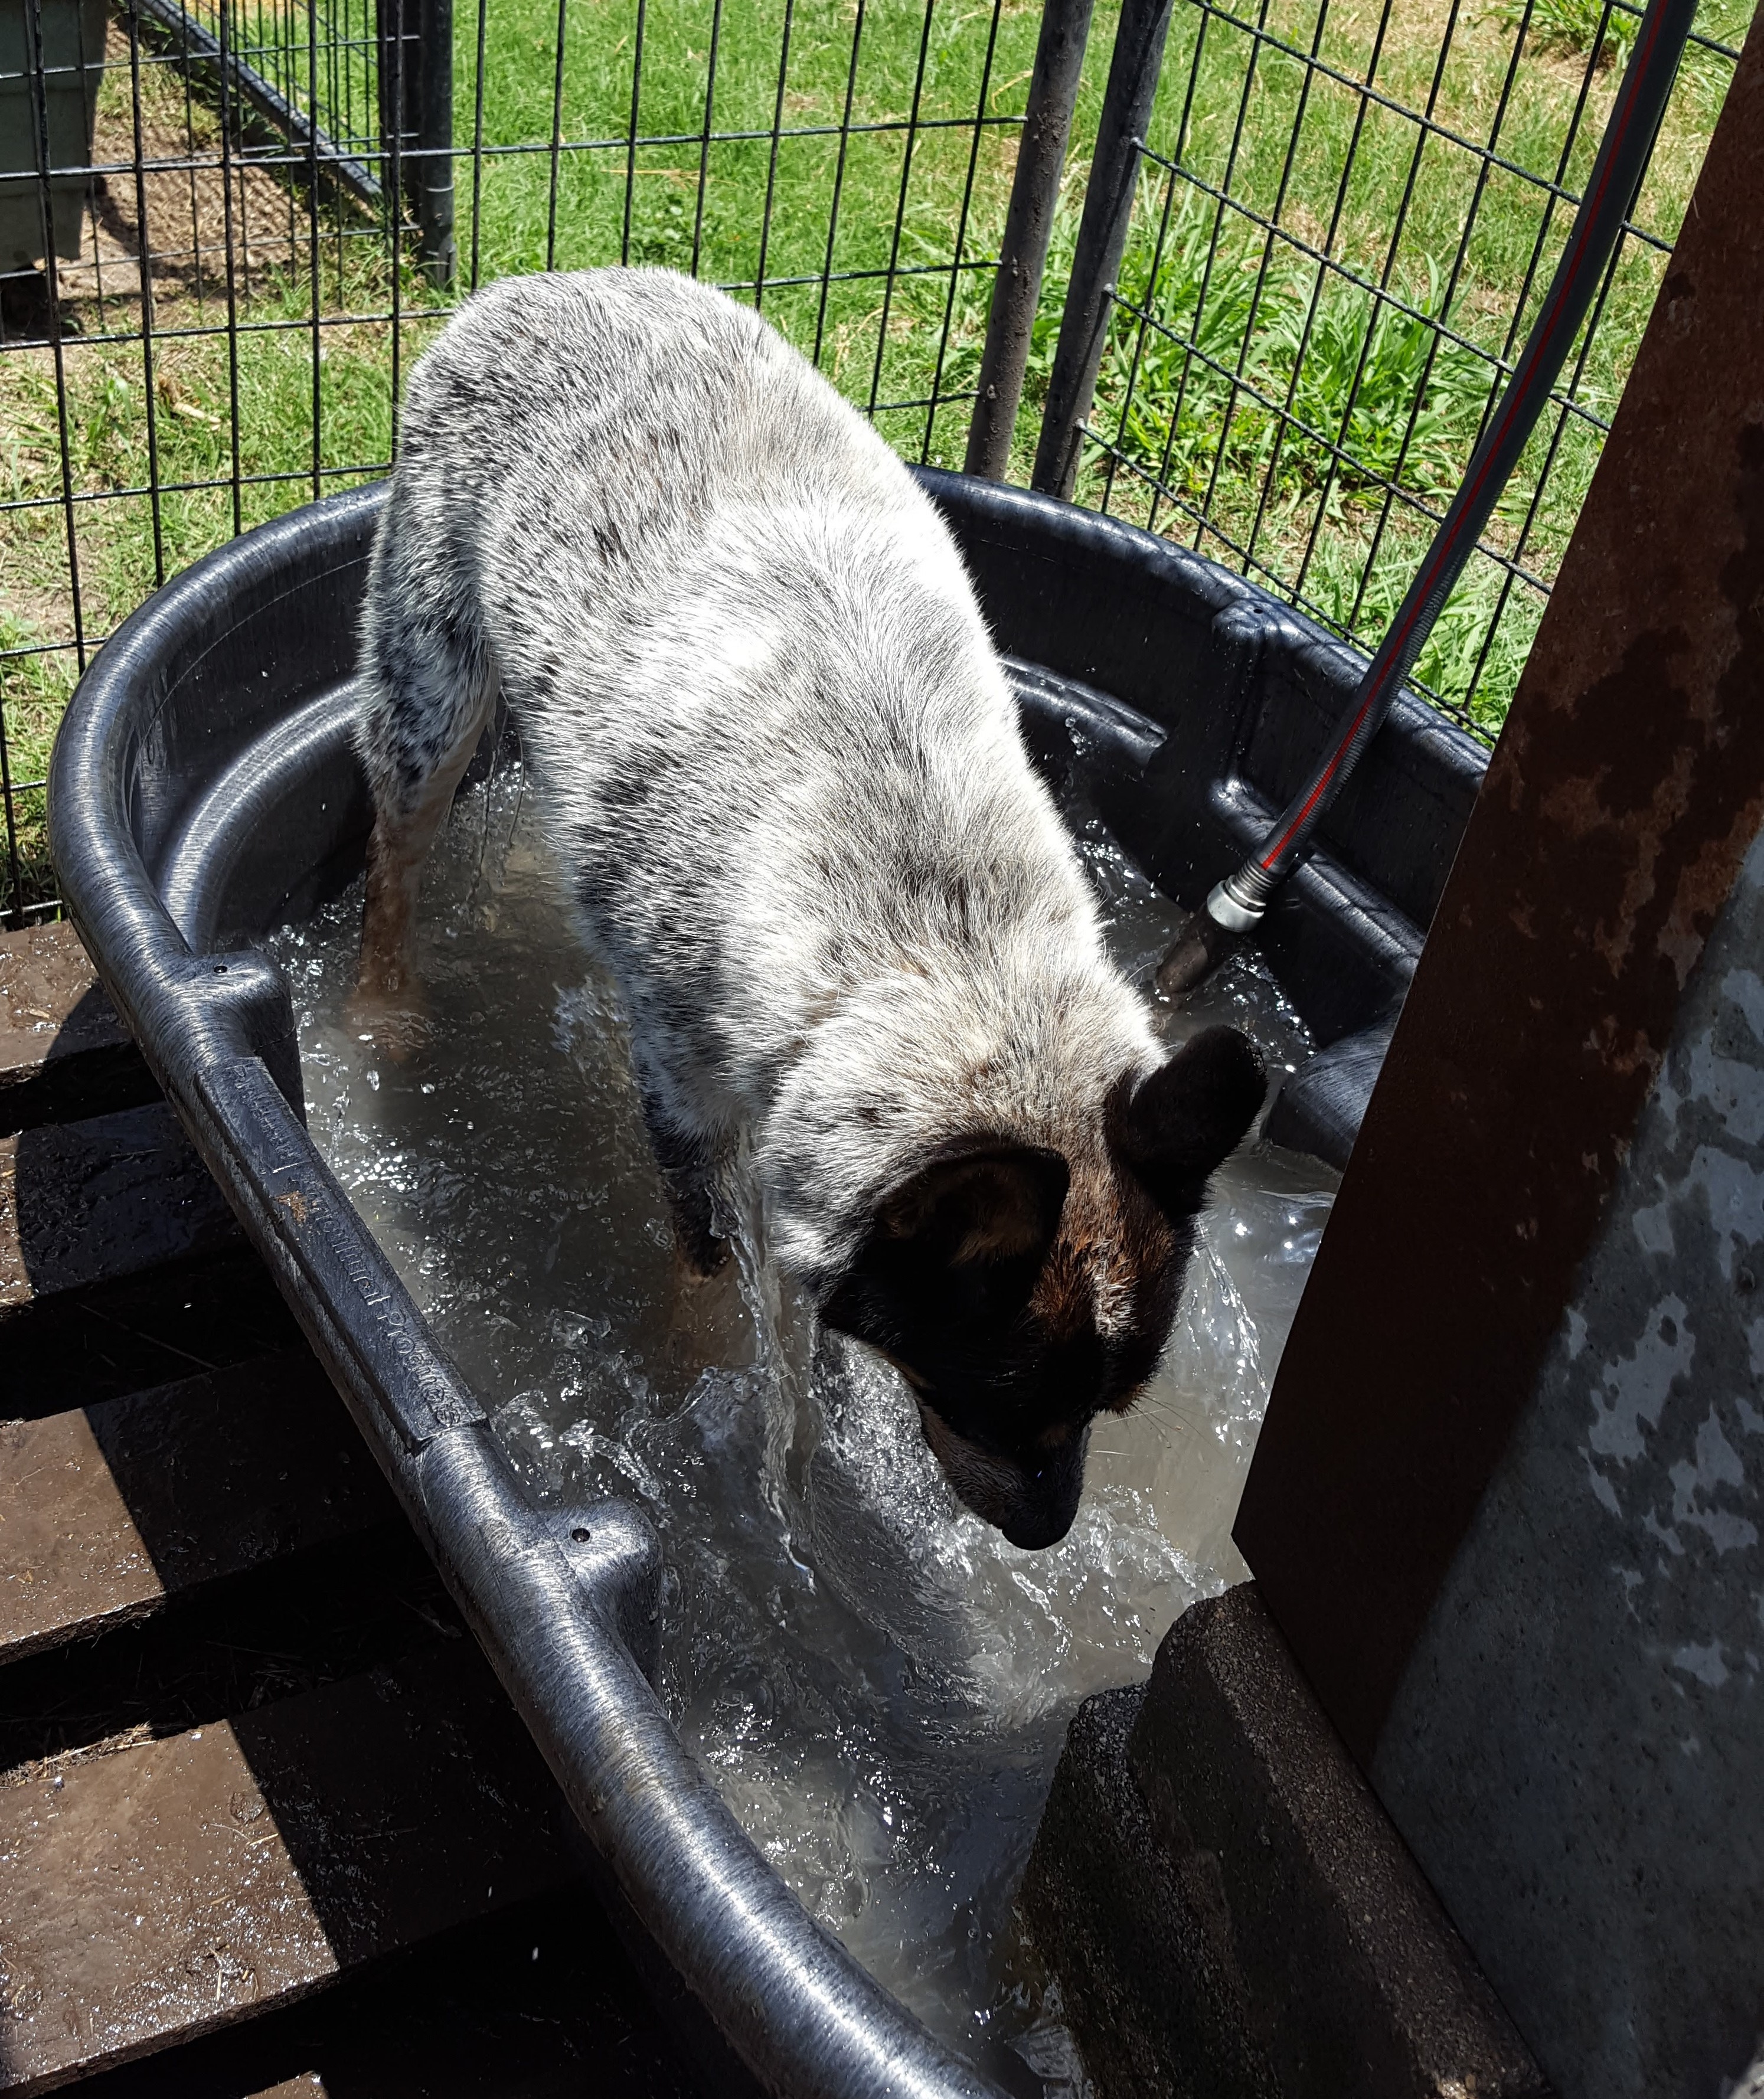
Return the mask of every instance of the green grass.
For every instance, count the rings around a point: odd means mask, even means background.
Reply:
[[[1431,101],[1438,131],[1419,152],[1416,125],[1319,72],[1309,82],[1301,59],[1236,31],[1177,16],[1152,144],[1175,158],[1183,96],[1194,86],[1168,235],[1154,281],[1152,263],[1164,191],[1149,180],[1121,282],[1158,328],[1118,312],[1093,425],[1123,455],[1110,486],[1104,460],[1093,459],[1079,491],[1212,552],[1375,640],[1399,601],[1432,526],[1427,517],[1377,486],[1400,464],[1402,489],[1440,510],[1462,476],[1487,406],[1496,358],[1521,340],[1559,256],[1569,221],[1534,185],[1499,167],[1487,174],[1445,134],[1487,138],[1515,43],[1515,20],[1462,12],[1444,65],[1439,57],[1446,10],[1423,2],[1392,13],[1375,74],[1379,90],[1411,109]],[[1420,679],[1490,732],[1502,720],[1543,606],[1542,592],[1477,556],[1417,669]],[[1565,17],[1539,0],[1498,136],[1502,157],[1577,187],[1585,178],[1619,74],[1595,69],[1580,132],[1564,153],[1587,63],[1568,54]],[[1555,573],[1597,461],[1599,430],[1573,416],[1539,430],[1500,507],[1489,539],[1546,584]],[[1679,82],[1637,215],[1667,242],[1675,235],[1726,86],[1727,62],[1695,52]],[[1601,420],[1613,412],[1665,266],[1658,251],[1628,242],[1590,342],[1570,363],[1577,402]],[[1374,8],[1346,7],[1324,18],[1318,57],[1352,81],[1366,77],[1379,20]],[[1304,51],[1318,32],[1316,8],[1272,0],[1270,34]],[[1730,42],[1744,35],[1750,0],[1705,6],[1699,26]],[[1443,319],[1463,346],[1379,301],[1363,286],[1383,284],[1417,315]],[[1361,127],[1350,179],[1341,181],[1354,125]],[[1279,425],[1288,403],[1312,437]],[[1229,190],[1234,207],[1221,213],[1206,187]],[[1310,251],[1325,249],[1339,268],[1321,272]],[[1157,474],[1175,504],[1147,486],[1142,473]]]
[[[1530,0],[1531,32],[1542,48],[1573,55],[1589,55],[1598,40],[1600,65],[1608,65],[1626,55],[1633,45],[1640,17],[1621,7],[1608,5],[1608,0]],[[1508,29],[1516,29],[1526,15],[1526,0],[1499,0],[1496,17]]]
[[[1488,401],[1491,364],[1535,310],[1567,229],[1537,187],[1498,167],[1486,177],[1444,134],[1487,137],[1518,32],[1510,0],[1461,11],[1442,67],[1447,0],[1397,0],[1382,33],[1375,1],[1267,0],[1262,43],[1219,18],[1177,11],[1150,143],[1184,170],[1168,204],[1162,169],[1147,166],[1091,426],[1108,443],[1088,448],[1078,493],[1238,565],[1370,640],[1395,610],[1430,528],[1384,482],[1439,509],[1461,475]],[[897,407],[971,389],[983,338],[990,273],[958,266],[996,252],[1015,152],[1015,125],[971,121],[1021,112],[1040,15],[1034,5],[937,0],[927,40],[917,0],[866,0],[854,75],[855,0],[794,0],[781,109],[778,69],[785,0],[725,0],[718,33],[714,129],[756,134],[700,152],[715,0],[648,0],[639,132],[678,137],[627,156],[636,0],[568,0],[561,102],[556,103],[557,0],[490,0],[480,115],[474,8],[457,7],[455,144],[486,147],[475,194],[469,159],[458,170],[461,286],[440,299],[408,268],[398,281],[399,359],[407,368],[475,266],[480,278],[618,260],[629,197],[631,256],[750,286],[765,249],[763,310],[908,456],[961,463],[969,404]],[[392,444],[392,275],[370,227],[325,240],[315,271],[296,191],[293,242],[259,244],[231,350],[218,275],[159,291],[154,394],[161,494],[155,543],[138,305],[75,306],[85,336],[65,346],[69,447],[84,631],[99,639],[156,583],[231,533],[383,462]],[[1,649],[66,642],[73,631],[54,370],[46,350],[0,356],[0,500],[42,506],[0,513]],[[1421,679],[1492,731],[1504,715],[1544,600],[1479,557],[1418,667]],[[1498,143],[1506,160],[1554,177],[1602,21],[1608,61],[1634,23],[1587,0],[1537,0]],[[1573,419],[1535,440],[1492,529],[1495,543],[1546,583],[1559,563],[1599,454],[1597,429]],[[1099,7],[1014,455],[1014,477],[1027,479],[1113,35],[1108,7]],[[1674,236],[1726,87],[1726,63],[1701,57],[1681,79],[1639,214],[1664,240]],[[1658,253],[1630,244],[1579,373],[1576,397],[1601,418],[1612,412],[1662,271]],[[71,650],[0,662],[14,778],[37,778],[76,662]],[[152,140],[183,136],[184,92],[174,74],[150,68],[142,82]],[[1564,183],[1583,178],[1618,73],[1598,68]],[[99,157],[132,154],[126,69],[106,78]],[[1377,92],[1410,109],[1431,102],[1439,130],[1417,159],[1414,123],[1357,92],[1376,49]],[[1730,42],[1744,35],[1752,0],[1705,0],[1701,25]],[[253,210],[288,227],[291,201],[259,175]],[[33,884],[47,880],[34,803],[21,807]],[[218,156],[218,125],[196,105],[194,147]],[[171,189],[151,204],[156,247],[178,205]],[[917,83],[918,131],[904,186],[904,130]],[[1383,284],[1420,319],[1380,304],[1363,285]],[[842,164],[838,136],[851,78],[852,131]],[[1464,342],[1436,341],[1436,318]]]
[[[935,9],[919,78],[924,10],[896,0],[864,9],[851,103],[852,125],[898,125],[917,107],[920,130],[902,208],[902,130],[854,130],[841,166],[838,140],[857,23],[847,0],[797,0],[791,11],[790,60],[781,112],[777,83],[785,11],[779,0],[746,0],[721,12],[714,109],[715,128],[763,135],[711,146],[699,176],[712,6],[681,3],[649,9],[638,129],[648,135],[685,134],[679,143],[641,147],[631,183],[631,259],[688,270],[726,284],[752,284],[766,238],[766,314],[806,352],[820,341],[822,365],[849,396],[865,406],[930,396],[971,161],[974,174],[963,259],[989,255],[1001,224],[1015,147],[1015,126],[975,127],[977,109],[1005,117],[1021,113],[1040,15],[1023,0],[1001,9],[994,38],[990,7],[945,0]],[[561,159],[555,240],[550,240],[550,153],[509,152],[486,162],[478,222],[478,266],[485,277],[544,266],[582,267],[620,259],[627,185],[623,138],[630,121],[631,8],[622,0],[570,0],[561,123],[565,138],[622,142]],[[499,50],[486,65],[483,138],[500,146],[545,146],[552,136],[556,0],[494,0]],[[954,352],[976,360],[990,283],[977,277],[957,286]],[[941,279],[900,279],[892,296],[885,354],[877,358],[885,288],[878,275],[891,266],[945,265]],[[455,133],[463,143],[473,135],[475,63],[460,50]],[[884,416],[888,433],[917,452],[926,439],[924,411]],[[954,414],[934,433],[940,448],[959,447]],[[470,260],[469,193],[462,190],[462,257]],[[833,281],[822,295],[830,223]]]

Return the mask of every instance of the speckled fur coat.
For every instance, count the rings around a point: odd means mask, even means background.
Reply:
[[[362,740],[380,818],[363,991],[396,1000],[420,856],[500,689],[517,720],[531,779],[583,931],[623,988],[645,1109],[675,1201],[729,1156],[746,1158],[764,1198],[770,1251],[824,1304],[874,1226],[878,1204],[929,1158],[982,1140],[1062,1160],[1067,1289],[1084,1295],[1094,1329],[1168,1324],[1175,1291],[1143,1272],[1187,1252],[1182,1235],[1124,1230],[1106,1117],[1163,1059],[1145,1009],[1107,957],[1081,865],[1023,747],[1002,671],[947,528],[887,446],[764,321],[721,295],[668,272],[614,270],[502,282],[468,302],[412,373],[394,486],[376,544],[363,638],[370,699]]]

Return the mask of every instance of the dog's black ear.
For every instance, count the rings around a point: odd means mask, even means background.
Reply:
[[[923,1342],[934,1337],[940,1347],[974,1342],[1015,1318],[1026,1304],[1056,1230],[1069,1183],[1070,1167],[1056,1151],[962,1139],[943,1148],[878,1200],[860,1253],[821,1307],[824,1322],[913,1363]]]
[[[1267,1085],[1261,1058],[1247,1036],[1230,1027],[1216,1027],[1195,1035],[1118,1105],[1111,1118],[1110,1142],[1115,1154],[1166,1211],[1190,1213],[1199,1208],[1207,1178],[1238,1146],[1262,1103]]]

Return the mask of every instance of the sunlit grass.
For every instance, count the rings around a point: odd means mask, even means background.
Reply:
[[[559,94],[557,0],[487,0],[481,82],[476,10],[456,7],[455,134],[460,279],[438,295],[408,261],[395,280],[375,227],[330,204],[315,258],[305,191],[254,177],[281,231],[235,279],[233,336],[218,258],[156,288],[151,394],[137,297],[74,306],[64,350],[66,473],[75,502],[70,555],[54,359],[42,346],[0,353],[0,684],[14,781],[41,779],[54,726],[82,658],[161,579],[249,525],[382,468],[394,442],[394,301],[400,373],[475,279],[630,259],[697,271],[755,301],[909,457],[960,465],[991,293],[989,270],[1002,224],[1040,10],[939,0],[792,0],[783,73],[785,0],[648,0],[636,130],[652,142],[630,153],[636,0],[567,0]],[[1458,11],[1445,61],[1445,2],[1269,1],[1259,38],[1225,15],[1178,11],[1150,139],[1155,156],[1181,158],[1181,182],[1148,161],[1098,394],[1088,447],[1078,492],[1249,572],[1371,642],[1396,607],[1421,550],[1475,443],[1498,358],[1511,358],[1559,254],[1568,215],[1543,189],[1451,143],[1498,134],[1503,159],[1573,188],[1585,175],[1619,68],[1586,66],[1594,39],[1624,41],[1634,15],[1576,0]],[[1544,604],[1539,591],[1479,557],[1432,637],[1417,675],[1489,731],[1502,719]],[[1535,439],[1496,520],[1493,542],[1546,584],[1555,572],[1599,455],[1596,424],[1573,417]],[[1012,461],[1027,479],[1112,41],[1113,9],[1099,7]],[[1685,69],[1638,211],[1643,225],[1673,237],[1720,105],[1727,68],[1705,55]],[[1612,413],[1663,270],[1660,253],[1630,243],[1575,380],[1575,398],[1600,420]],[[218,122],[169,68],[147,66],[140,81],[149,147],[179,140],[218,166]],[[118,66],[102,91],[99,158],[133,156],[129,72]],[[1744,36],[1752,0],[1704,0],[1702,26],[1730,42]],[[32,885],[46,881],[37,798],[19,804]],[[1433,110],[1431,135],[1378,99]],[[706,128],[753,134],[704,144]]]
[[[1559,15],[1455,12],[1444,55],[1445,7],[1313,7],[1274,0],[1260,41],[1212,17],[1177,18],[1151,144],[1183,170],[1172,189],[1162,168],[1148,169],[1091,426],[1120,456],[1089,455],[1079,494],[1181,538],[1375,643],[1406,587],[1437,516],[1459,482],[1499,378],[1521,346],[1571,226],[1571,213],[1507,165],[1485,169],[1454,139],[1493,140],[1502,160],[1573,190],[1586,178],[1620,72],[1586,60],[1568,54]],[[1524,455],[1486,536],[1521,573],[1476,556],[1417,669],[1418,678],[1487,732],[1499,728],[1584,497],[1666,263],[1661,249],[1630,238],[1605,289],[1594,330],[1573,348],[1563,381],[1583,414],[1548,415]],[[1675,236],[1726,87],[1727,61],[1694,48],[1679,80],[1636,211],[1637,222],[1667,244]],[[1699,28],[1728,42],[1744,38],[1751,0],[1715,0],[1700,11]],[[1409,108],[1431,108],[1429,133],[1351,85],[1370,76],[1377,91]],[[1300,62],[1316,36],[1319,72]]]

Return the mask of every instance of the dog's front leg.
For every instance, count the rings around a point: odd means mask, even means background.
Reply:
[[[713,1162],[704,1141],[683,1134],[664,1111],[656,1093],[645,1085],[640,1089],[642,1111],[668,1204],[679,1254],[688,1273],[695,1279],[706,1279],[721,1271],[730,1255],[728,1242],[716,1232],[712,1186]]]

